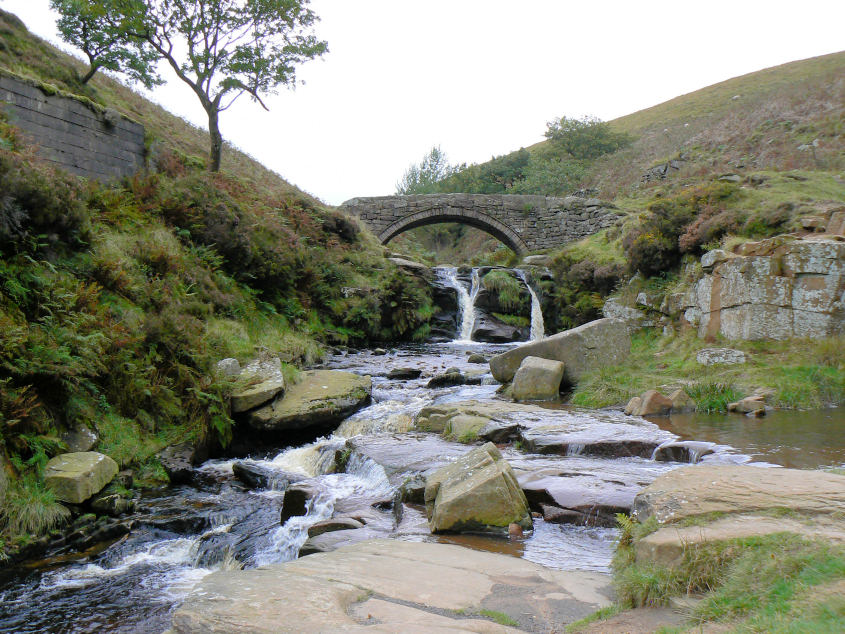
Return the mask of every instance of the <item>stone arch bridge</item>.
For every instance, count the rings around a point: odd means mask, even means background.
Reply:
[[[354,198],[342,204],[339,209],[357,217],[385,244],[398,235],[415,227],[444,222],[452,222],[472,225],[494,236],[518,254],[549,248],[582,238],[616,224],[620,214],[613,206],[597,199],[572,196],[558,198],[533,195],[495,195],[458,193]]]

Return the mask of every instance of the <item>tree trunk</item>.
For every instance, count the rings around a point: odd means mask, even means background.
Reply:
[[[219,128],[219,112],[212,104],[211,108],[207,110],[209,121],[210,149],[209,163],[208,168],[210,172],[219,172],[220,168],[223,140]]]
[[[92,63],[87,73],[80,80],[82,84],[87,84],[88,81],[94,76],[97,71],[99,67],[98,65]]]

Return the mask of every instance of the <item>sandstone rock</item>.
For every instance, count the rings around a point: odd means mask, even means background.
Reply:
[[[634,502],[634,510],[639,520],[643,521],[653,515],[662,523],[677,523],[700,516],[714,514],[756,513],[774,509],[789,509],[795,513],[810,516],[834,516],[845,513],[845,477],[833,473],[796,469],[725,465],[698,465],[674,470],[662,475],[638,494]]]
[[[641,310],[622,304],[618,298],[609,298],[603,306],[602,313],[605,317],[624,321],[628,326],[630,333],[647,326],[652,323]]]
[[[714,443],[699,441],[670,441],[660,445],[655,451],[652,457],[653,460],[658,461],[687,462],[693,464],[697,463],[704,456],[714,453]]]
[[[516,400],[550,400],[559,398],[560,387],[564,372],[564,363],[532,356],[524,358],[513,379],[512,397]]]
[[[232,470],[235,478],[252,488],[261,489],[284,490],[288,485],[302,480],[304,477],[300,475],[292,473],[276,471],[259,465],[244,461],[235,461],[232,465]]]
[[[642,397],[632,397],[627,404],[624,410],[625,415],[632,415],[641,408],[642,404]]]
[[[511,382],[524,357],[532,356],[564,362],[564,379],[570,383],[575,383],[584,375],[605,366],[620,364],[630,353],[630,337],[625,321],[603,318],[548,337],[542,340],[527,343],[507,352],[495,356],[489,361],[494,378],[502,383]]]
[[[472,341],[477,341],[493,343],[505,343],[524,340],[528,337],[529,331],[528,327],[522,328],[503,323],[491,315],[477,309],[477,314],[475,323],[472,330],[471,337]]]
[[[671,411],[673,414],[691,412],[695,410],[695,404],[694,402],[684,389],[680,388],[670,394],[668,398],[672,401],[672,405]]]
[[[47,464],[45,470],[45,485],[52,490],[58,500],[75,504],[81,503],[100,491],[112,480],[119,470],[117,463],[106,455],[96,452],[76,452],[61,454],[51,459]]]
[[[765,398],[761,395],[744,398],[737,402],[728,404],[728,411],[734,413],[749,414],[758,417],[765,415]]]
[[[704,254],[701,259],[701,263],[702,269],[708,272],[712,271],[713,267],[732,258],[737,257],[736,255],[725,251],[721,249],[714,249]]]
[[[474,353],[469,355],[467,361],[474,364],[486,364],[488,361],[484,355],[478,353]]]
[[[215,371],[218,376],[225,377],[238,377],[241,371],[240,365],[237,359],[231,358],[228,358],[218,361],[215,367]]]
[[[102,515],[109,515],[113,517],[117,517],[126,513],[133,511],[135,507],[134,501],[127,495],[120,493],[108,493],[111,487],[95,495],[89,500],[89,505],[92,510]]]
[[[308,528],[308,536],[313,537],[325,533],[337,531],[352,530],[364,527],[364,523],[349,517],[337,517],[315,523]]]
[[[169,446],[159,452],[156,456],[167,474],[172,484],[179,484],[188,482],[191,478],[193,474],[193,466],[201,461],[203,456],[193,444],[187,442]]]
[[[668,415],[672,408],[674,402],[656,390],[649,390],[642,395],[640,405],[633,413],[633,415],[640,416],[655,416]]]
[[[845,236],[845,210],[834,211],[831,215],[826,228],[827,233],[836,235]]]
[[[370,376],[361,376],[348,372],[329,370],[306,371],[300,382],[288,388],[284,396],[261,408],[249,413],[249,423],[253,428],[265,430],[280,430],[299,429],[315,426],[328,426],[338,423],[368,403],[371,397],[372,383]]]
[[[746,362],[744,351],[727,348],[705,348],[698,351],[696,357],[696,361],[700,364],[706,366],[720,364],[742,364]]]
[[[425,278],[430,278],[432,274],[431,268],[423,264],[398,257],[392,257],[387,260],[409,273]]]
[[[220,570],[205,577],[173,615],[172,628],[178,634],[196,633],[359,632],[437,632],[466,631],[492,634],[519,631],[470,614],[479,608],[504,613],[519,623],[520,631],[563,631],[565,625],[610,604],[611,592],[608,575],[588,572],[560,572],[522,559],[444,544],[382,540],[375,540],[344,547],[329,553],[313,555],[282,564],[237,571]]]
[[[522,262],[527,265],[542,266],[550,266],[552,263],[552,257],[545,255],[530,255],[523,258]]]
[[[491,442],[470,451],[452,464],[445,466],[428,477],[425,492],[426,510],[432,532],[457,531],[485,531],[502,532],[510,523],[518,523],[526,528],[531,528],[532,524],[527,501],[510,466]]]
[[[296,516],[304,516],[307,512],[307,502],[319,493],[319,489],[315,484],[307,482],[298,482],[288,487],[285,491],[280,518],[280,523],[283,525],[290,518]]]
[[[75,429],[66,433],[62,436],[62,440],[65,444],[69,453],[84,452],[91,451],[96,445],[99,439],[96,433],[85,426],[80,426]]]
[[[436,375],[430,379],[426,386],[428,388],[436,388],[460,385],[464,385],[467,381],[466,377],[461,372],[457,371],[458,372],[448,372]]]
[[[800,219],[800,222],[803,229],[810,231],[825,231],[828,220],[826,218],[818,216],[807,216]]]
[[[265,404],[280,396],[285,391],[285,381],[281,371],[281,361],[276,357],[251,363],[240,373],[241,378],[248,382],[246,386],[234,390],[231,397],[231,408],[233,413],[245,412]]]
[[[491,420],[485,417],[466,414],[458,414],[450,418],[446,424],[442,435],[447,439],[463,441],[476,439],[479,433]]]

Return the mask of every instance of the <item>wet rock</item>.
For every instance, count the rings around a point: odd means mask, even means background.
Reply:
[[[61,439],[65,444],[69,453],[86,452],[91,451],[96,445],[99,439],[96,433],[87,427],[80,426],[63,435]]]
[[[372,388],[371,378],[347,372],[331,370],[317,370],[304,373],[301,381],[293,386],[289,386],[284,396],[263,407],[250,413],[248,420],[251,426],[260,430],[288,430],[301,429],[314,426],[325,426],[336,425],[370,401]]]
[[[424,494],[426,483],[426,478],[421,472],[408,477],[403,483],[399,490],[402,501],[419,504],[424,504]]]
[[[180,443],[165,448],[156,455],[165,470],[172,484],[181,484],[189,482],[192,478],[193,474],[193,466],[201,461],[197,448],[192,443]]]
[[[488,418],[481,416],[476,416],[469,414],[459,414],[450,418],[445,427],[443,433],[444,438],[451,440],[457,440],[461,442],[470,442],[476,440],[481,429],[485,427],[489,422]]]
[[[640,404],[638,408],[631,413],[636,416],[660,416],[667,415],[671,412],[673,405],[673,401],[656,390],[649,390],[642,395]]]
[[[586,455],[616,458],[621,457],[637,457],[650,458],[654,451],[661,443],[657,440],[649,438],[644,439],[636,438],[609,438],[598,435],[592,436],[584,434],[568,434],[564,431],[559,432],[550,426],[520,431],[525,450],[544,455]]]
[[[765,415],[766,408],[765,401],[765,397],[761,395],[757,395],[744,398],[737,402],[728,404],[728,412],[747,414],[757,417],[761,417]]]
[[[493,343],[505,343],[519,341],[523,341],[528,338],[530,328],[513,326],[500,321],[491,315],[477,309],[476,318],[470,338],[474,341]]]
[[[518,423],[512,422],[504,422],[491,420],[484,425],[477,433],[478,438],[484,440],[497,444],[508,442],[517,438],[522,427]]]
[[[121,493],[112,492],[112,493],[107,492],[98,494],[91,498],[89,505],[91,509],[98,513],[108,515],[113,517],[117,517],[133,511],[135,507],[134,501],[128,496]]]
[[[234,390],[231,397],[231,408],[233,413],[245,412],[265,404],[282,395],[285,389],[285,381],[281,369],[281,360],[277,357],[272,357],[267,359],[256,361],[248,365],[240,374],[242,380],[246,381],[247,385]]]
[[[337,517],[321,521],[314,524],[308,528],[308,536],[313,537],[329,532],[358,529],[364,527],[363,523],[355,519],[347,517]]]
[[[383,356],[387,355],[387,350],[383,348],[373,348],[371,352],[372,357],[373,356]]]
[[[375,540],[347,546],[318,557],[304,557],[287,563],[236,571],[219,570],[205,577],[172,616],[172,630],[178,634],[197,632],[258,633],[278,632],[281,626],[295,632],[382,631],[396,632],[415,631],[425,632],[444,631],[507,632],[510,628],[464,614],[479,608],[503,613],[516,620],[523,631],[563,631],[565,625],[610,604],[612,593],[608,575],[586,572],[560,572],[519,558],[473,550],[453,545],[392,540]],[[333,532],[319,537],[339,535]]]
[[[415,368],[396,368],[391,370],[386,374],[386,378],[392,380],[412,380],[417,379],[422,375],[422,370]]]
[[[46,465],[44,476],[45,485],[54,492],[56,499],[74,504],[82,503],[101,490],[108,484],[119,471],[117,463],[106,455],[96,452],[76,452],[61,454],[51,459]]]
[[[316,484],[305,482],[300,482],[291,485],[285,491],[281,512],[280,521],[282,525],[293,516],[304,516],[307,512],[307,502],[319,493],[319,489]]]
[[[215,367],[215,373],[221,377],[229,377],[233,378],[239,376],[241,371],[240,365],[237,359],[233,358],[227,358],[218,361]]]
[[[627,357],[630,351],[630,337],[625,321],[603,318],[551,336],[541,340],[528,343],[507,352],[494,356],[490,361],[490,367],[494,377],[501,383],[511,382],[524,358],[530,356],[560,361],[565,364],[564,379],[570,383],[575,383],[584,375],[601,367],[619,364]]]
[[[454,463],[446,466],[428,476],[425,494],[426,510],[432,532],[457,531],[487,531],[500,532],[513,522],[529,529],[532,525],[527,500],[518,485],[512,469],[492,443],[486,443],[463,456]]]
[[[564,363],[556,361],[531,356],[524,358],[513,379],[512,396],[517,401],[532,400],[550,400],[559,398],[560,387],[564,372]]]
[[[459,372],[448,372],[436,375],[430,379],[426,386],[428,388],[437,388],[451,386],[463,385],[467,383],[467,377]]]
[[[473,364],[485,364],[488,362],[487,358],[483,355],[478,353],[474,353],[469,355],[467,361]]]
[[[232,464],[232,470],[235,478],[252,488],[257,489],[261,489],[284,490],[289,484],[304,480],[303,476],[297,474],[285,472],[281,472],[248,462],[242,461],[237,461]]]
[[[692,464],[698,463],[703,456],[713,454],[715,445],[713,443],[700,441],[671,441],[662,444],[656,449],[652,457],[652,460],[666,462],[684,462]]]
[[[696,356],[696,360],[699,364],[707,366],[721,364],[744,364],[746,360],[744,351],[727,348],[705,348],[698,351]]]

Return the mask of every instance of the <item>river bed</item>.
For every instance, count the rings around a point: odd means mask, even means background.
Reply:
[[[263,449],[245,460],[266,470],[306,477],[319,489],[305,516],[291,518],[283,527],[279,521],[283,493],[273,487],[251,490],[232,476],[233,460],[212,460],[199,467],[191,485],[142,492],[133,530],[126,538],[77,560],[0,571],[0,630],[19,632],[161,632],[168,628],[172,611],[205,575],[224,566],[253,567],[295,559],[313,523],[353,510],[367,514],[367,536],[409,540],[435,540],[524,558],[556,569],[608,571],[616,534],[615,528],[535,521],[535,530],[522,540],[466,535],[433,536],[428,532],[422,507],[403,504],[401,517],[388,507],[398,486],[409,477],[449,461],[468,450],[467,446],[410,430],[414,416],[426,405],[467,401],[495,402],[497,385],[488,378],[483,384],[429,389],[425,385],[431,376],[454,366],[467,373],[484,373],[488,365],[469,363],[468,353],[495,354],[505,345],[457,343],[401,346],[382,356],[366,352],[333,356],[325,366],[373,375],[373,403],[345,421],[332,435],[299,447]],[[523,488],[537,482],[561,497],[619,496],[623,500],[667,470],[683,466],[681,462],[658,462],[641,455],[599,456],[584,450],[594,438],[646,438],[658,444],[675,438],[713,441],[713,453],[702,458],[708,462],[746,463],[752,461],[810,468],[845,464],[842,409],[822,412],[778,413],[760,422],[740,417],[678,417],[652,422],[613,411],[591,411],[557,406],[507,415],[537,435],[566,432],[572,441],[567,455],[539,455],[504,446],[503,455],[513,466]],[[382,375],[394,368],[419,368],[424,374],[417,380],[389,380]],[[336,451],[354,447],[344,473],[332,473]]]

